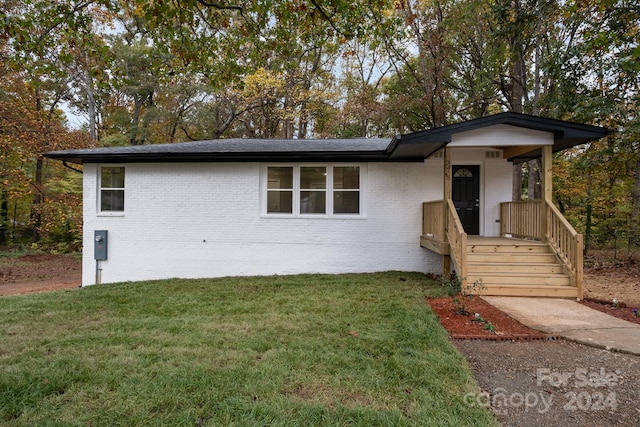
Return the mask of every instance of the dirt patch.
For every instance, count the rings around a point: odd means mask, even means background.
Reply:
[[[325,384],[296,384],[294,388],[287,394],[299,400],[307,402],[312,402],[326,407],[332,409],[340,405],[350,408],[355,408],[363,406],[371,406],[371,401],[360,393],[348,391],[331,387]]]
[[[640,252],[617,254],[612,251],[591,251],[590,255],[585,258],[585,266],[583,283],[585,298],[610,303],[616,298],[620,303],[624,303],[628,306],[640,308]]]
[[[66,255],[34,254],[17,257],[8,257],[0,258],[0,295],[11,295],[50,291],[78,287],[81,283],[81,260],[77,257]]]
[[[590,300],[588,299],[580,302],[584,305],[610,315],[633,323],[640,324],[640,308],[632,307],[628,306],[624,303],[616,304],[600,301]]]

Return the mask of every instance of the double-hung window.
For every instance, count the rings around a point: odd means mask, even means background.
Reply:
[[[99,199],[98,204],[100,212],[124,212],[125,173],[125,168],[120,166],[100,166]]]
[[[334,214],[360,214],[360,168],[357,166],[338,166],[333,168],[333,210]]]
[[[266,167],[266,214],[298,216],[358,216],[362,215],[361,200],[361,179],[362,167],[355,165],[315,165],[275,165]]]
[[[272,213],[291,214],[293,207],[293,194],[294,190],[293,186],[294,172],[294,167],[269,167],[267,174],[267,212]]]
[[[299,198],[301,215],[310,214],[326,214],[327,172],[327,168],[323,166],[315,166],[311,167],[303,166],[299,170],[300,183]]]

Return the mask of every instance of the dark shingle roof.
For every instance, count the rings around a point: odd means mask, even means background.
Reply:
[[[605,128],[515,113],[507,112],[401,136],[392,139],[372,138],[299,140],[289,139],[225,139],[166,144],[95,148],[59,151],[46,153],[47,157],[74,163],[88,163],[107,162],[118,163],[141,162],[220,162],[243,161],[327,161],[344,162],[367,161],[421,161],[450,143],[454,134],[495,125],[503,124],[554,133],[554,152],[601,138],[611,133]],[[520,162],[541,156],[540,150],[535,148],[510,160]]]
[[[62,151],[47,153],[47,157],[78,163],[87,162],[147,162],[230,161],[294,161],[314,159],[329,161],[345,161],[386,160],[385,150],[391,143],[391,139],[369,138],[356,139],[297,140],[289,139],[224,139],[165,144],[94,148]]]

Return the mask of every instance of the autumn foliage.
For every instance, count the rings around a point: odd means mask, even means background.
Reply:
[[[82,223],[81,214],[81,176],[66,169],[58,162],[49,162],[44,159],[43,153],[54,150],[87,146],[89,136],[84,132],[68,130],[65,124],[64,115],[59,111],[46,111],[41,108],[42,102],[38,98],[38,88],[25,82],[17,72],[11,72],[5,68],[4,78],[0,82],[0,245],[41,242],[46,244],[59,243],[71,244],[76,240]]]
[[[0,13],[0,243],[71,241],[80,237],[80,174],[43,159],[44,151],[73,147],[149,144],[236,137],[275,138],[387,137],[467,120],[503,111],[512,111],[607,127],[616,133],[600,141],[555,156],[554,202],[584,236],[588,247],[636,247],[640,245],[640,33],[640,11],[633,0],[570,0],[562,2],[376,0],[357,2],[340,0],[222,1],[185,0],[178,2],[140,0],[6,0]],[[539,164],[533,160],[515,171],[514,199],[536,198],[540,191]],[[83,119],[82,132],[68,130],[61,105]]]

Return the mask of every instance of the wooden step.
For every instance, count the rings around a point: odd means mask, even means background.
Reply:
[[[480,274],[472,272],[468,272],[467,277],[467,284],[479,283],[483,286],[502,285],[539,286],[568,286],[571,284],[570,277],[564,274],[552,274],[552,275],[536,273],[519,274],[505,273]]]
[[[490,238],[474,238],[467,244],[467,259],[466,282],[469,286],[467,292],[482,295],[525,296],[558,297],[563,298],[575,298],[579,295],[577,288],[571,285],[571,279],[556,256],[547,244],[541,242],[512,239]]]
[[[578,298],[578,291],[577,287],[569,286],[529,285],[530,286],[514,285],[504,285],[493,285],[487,286],[483,289],[474,293],[476,294],[486,296],[517,296],[540,297],[565,298]]]
[[[467,262],[467,271],[472,274],[510,273],[514,274],[527,273],[562,274],[565,272],[563,267],[558,263],[507,263],[501,262],[493,263],[483,262],[479,263],[473,262]]]
[[[474,243],[467,245],[467,253],[551,253],[550,249],[547,245],[539,243],[527,244],[510,244],[506,245],[486,244],[480,244]]]
[[[554,264],[558,261],[554,253],[516,253],[506,252],[504,253],[467,253],[467,263],[512,263],[535,264]]]

